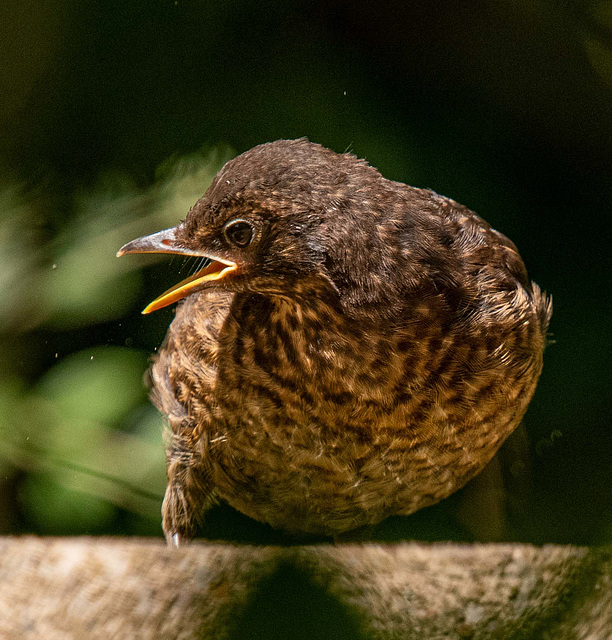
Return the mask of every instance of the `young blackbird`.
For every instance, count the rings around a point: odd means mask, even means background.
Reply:
[[[149,313],[183,298],[152,368],[152,400],[169,421],[167,444],[168,485],[162,509],[164,531],[169,541],[191,538],[206,509],[221,499],[252,518],[288,531],[336,536],[396,514],[409,514],[450,495],[481,470],[520,421],[533,394],[540,372],[552,303],[529,278],[514,244],[466,207],[436,193],[385,179],[364,161],[301,139],[262,144],[226,163],[203,196],[176,227],[128,242],[117,254],[159,252],[205,257],[206,266],[156,299],[142,313]]]

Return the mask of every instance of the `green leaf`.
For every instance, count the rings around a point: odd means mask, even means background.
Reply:
[[[147,358],[144,353],[120,347],[98,347],[80,352],[64,359],[49,371],[39,383],[37,390],[40,395],[52,401],[65,413],[67,418],[84,419],[110,424],[118,422],[131,409],[136,405],[146,401],[146,392],[143,382],[143,375],[147,367]]]

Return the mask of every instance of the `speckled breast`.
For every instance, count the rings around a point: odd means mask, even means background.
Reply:
[[[427,322],[431,303],[413,308],[411,321],[385,329],[349,320],[323,304],[300,305],[253,296],[234,309],[220,336],[216,391],[218,410],[214,431],[208,438],[215,485],[220,496],[244,514],[286,530],[332,535],[377,522],[392,514],[408,514],[448,496],[481,470],[521,419],[533,393],[541,367],[541,349],[528,349],[537,329],[529,323],[509,335],[489,325],[485,334],[461,332],[459,327]]]

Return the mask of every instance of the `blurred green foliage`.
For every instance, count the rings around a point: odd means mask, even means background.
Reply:
[[[243,0],[113,1],[14,0],[0,5],[0,522],[0,532],[159,534],[159,509],[164,487],[162,421],[147,399],[142,379],[149,356],[160,343],[173,314],[168,309],[142,319],[138,311],[193,265],[188,261],[114,257],[118,248],[133,237],[176,224],[206,188],[218,168],[231,156],[263,141],[305,135],[340,152],[349,149],[379,167],[387,177],[434,189],[471,207],[516,242],[534,279],[554,296],[553,344],[546,353],[544,374],[525,422],[531,445],[532,491],[509,529],[509,537],[540,542],[604,542],[612,537],[612,446],[610,376],[609,218],[612,187],[612,1],[478,0],[438,3],[269,0],[253,4]],[[466,535],[449,524],[442,508],[434,507],[387,528],[389,536],[434,539]],[[209,519],[211,536],[248,527],[235,513],[223,509]]]
[[[161,443],[161,418],[149,403],[142,377],[148,365],[148,352],[123,346],[97,345],[93,335],[92,346],[71,353],[55,352],[54,361],[32,385],[20,378],[3,355],[0,392],[0,448],[7,487],[11,475],[21,474],[15,496],[26,525],[46,534],[102,532],[114,527],[118,508],[142,515],[151,524],[143,530],[158,533],[160,504],[165,485],[164,458]],[[226,150],[167,160],[159,169],[154,186],[142,190],[120,178],[106,179],[88,192],[80,191],[74,195],[75,214],[69,226],[52,238],[41,242],[36,207],[15,188],[3,190],[3,215],[0,221],[0,255],[7,268],[2,273],[6,304],[0,308],[5,341],[10,331],[29,335],[41,330],[64,333],[120,318],[129,311],[142,284],[142,264],[128,260],[116,260],[114,255],[125,240],[150,230],[170,226],[187,211],[230,153]],[[141,532],[143,521],[136,521]]]

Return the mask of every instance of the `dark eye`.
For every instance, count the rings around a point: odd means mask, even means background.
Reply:
[[[246,247],[251,241],[253,237],[253,228],[251,224],[243,220],[236,220],[228,223],[224,228],[225,237],[232,243],[240,247]]]

